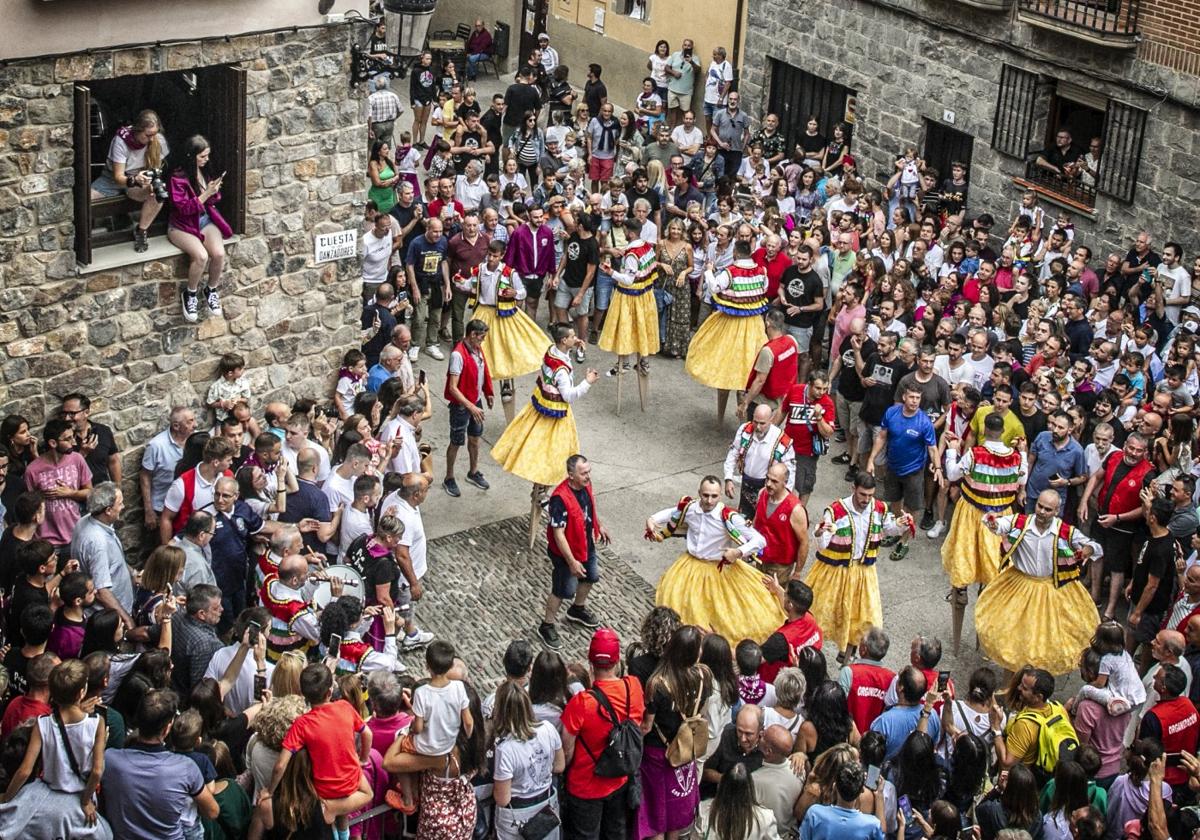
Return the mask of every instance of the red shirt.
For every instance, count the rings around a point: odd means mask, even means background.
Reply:
[[[326,799],[343,798],[357,790],[362,771],[353,735],[365,729],[365,724],[353,707],[345,701],[340,700],[321,705],[308,711],[294,721],[284,738],[282,746],[293,753],[304,747],[308,750],[312,762],[314,786],[319,797]]]
[[[599,756],[606,744],[613,723],[601,717],[599,702],[589,690],[577,694],[568,701],[561,718],[563,730],[578,739],[571,763],[566,770],[566,788],[571,795],[581,799],[601,799],[615,792],[625,783],[626,777],[599,777],[594,774],[595,763],[592,756]],[[641,684],[636,678],[627,677],[622,680],[614,679],[597,681],[594,687],[603,692],[622,722],[628,717],[640,724],[644,714],[644,699]]]
[[[44,715],[50,715],[52,710],[51,706],[42,701],[30,698],[26,695],[21,695],[10,702],[0,722],[0,739],[6,738],[25,721]]]
[[[792,422],[793,407],[798,408],[807,404],[819,405],[823,409],[825,422],[832,422],[836,412],[833,402],[828,393],[814,401],[807,398],[807,384],[793,384],[780,404],[783,410],[784,430],[792,439],[794,451],[797,456],[812,456],[813,426],[805,422]]]
[[[766,293],[768,301],[774,302],[777,297],[780,283],[783,274],[793,263],[782,249],[771,261],[767,260],[765,248],[760,248],[753,253],[752,258],[756,264],[765,270],[768,278]]]

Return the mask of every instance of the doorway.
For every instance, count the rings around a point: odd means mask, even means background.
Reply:
[[[950,177],[951,162],[959,162],[965,165],[968,183],[970,179],[970,169],[974,137],[969,134],[950,127],[940,122],[926,119],[924,151],[922,156],[927,166],[936,169],[939,175],[939,183]]]
[[[522,8],[520,24],[520,55],[517,61],[517,66],[524,64],[530,53],[538,46],[537,37],[541,32],[546,32],[549,0],[522,0]]]
[[[770,91],[768,101],[768,111],[779,116],[781,129],[786,135],[789,153],[805,129],[808,116],[816,116],[820,132],[828,138],[835,124],[842,123],[845,127],[845,139],[848,144],[852,140],[856,102],[856,91],[798,68],[776,59],[770,59]]]

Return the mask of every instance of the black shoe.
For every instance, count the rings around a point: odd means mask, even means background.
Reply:
[[[842,454],[835,456],[831,459],[831,463],[839,465],[846,465],[850,463],[850,457],[848,453],[842,453]]]
[[[566,612],[566,619],[579,624],[590,630],[594,630],[600,626],[600,622],[585,606],[579,605],[572,605]]]
[[[858,474],[858,469],[852,466],[850,469],[848,469],[844,475],[844,480],[847,482],[853,482]]]
[[[544,622],[539,625],[537,632],[538,637],[547,648],[557,651],[561,649],[561,642],[555,626],[549,623]]]
[[[488,490],[490,487],[489,483],[487,482],[480,471],[466,473],[466,481],[483,490]]]
[[[134,240],[134,250],[139,253],[148,251],[148,231],[139,226],[135,226],[133,234]]]
[[[898,545],[900,541],[900,536],[889,536],[880,541],[880,546],[882,547],[889,548]]]
[[[840,429],[835,430],[834,438],[835,442],[842,443],[846,443],[846,432]]]
[[[185,285],[181,292],[181,306],[184,319],[189,323],[196,323],[198,320],[199,306],[200,302],[199,291],[188,290]]]
[[[451,496],[456,498],[461,496],[461,492],[457,484],[456,480],[452,478],[448,478],[443,481],[443,489]]]
[[[920,530],[929,530],[933,528],[935,521],[932,511],[925,511],[919,526]]]

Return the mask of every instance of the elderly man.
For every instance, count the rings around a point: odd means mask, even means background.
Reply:
[[[175,478],[174,467],[182,457],[184,444],[197,427],[193,410],[184,406],[175,406],[170,411],[168,428],[151,438],[143,452],[139,481],[144,512],[144,524],[147,529],[156,533],[158,529],[158,515],[162,510],[166,494]]]
[[[402,364],[402,360],[406,360],[406,354],[390,342],[379,351],[379,362],[369,369],[366,386],[367,390],[377,394],[384,382],[398,375],[399,370]]]
[[[134,598],[133,585],[122,544],[114,528],[124,508],[123,493],[115,483],[106,482],[97,485],[90,492],[86,506],[88,513],[77,524],[73,532],[70,548],[71,556],[78,560],[82,570],[91,575],[95,591],[95,603],[91,612],[107,609],[115,609],[128,631],[134,628],[131,616]]]
[[[1193,678],[1191,667],[1183,654],[1186,647],[1186,638],[1181,631],[1163,629],[1157,633],[1150,644],[1150,653],[1154,663],[1145,674],[1142,681],[1146,694],[1145,702],[1132,708],[1132,714],[1126,734],[1126,742],[1131,743],[1146,712],[1161,700],[1157,684],[1157,677],[1165,666],[1173,666],[1179,669],[1184,677],[1184,689],[1181,693],[1186,697],[1190,689]]]
[[[185,590],[199,583],[216,586],[216,580],[213,572],[210,545],[214,532],[214,519],[209,513],[197,511],[192,513],[180,531],[170,543],[184,552],[185,560],[180,585]]]
[[[804,789],[804,782],[793,769],[789,761],[793,753],[794,735],[781,725],[776,724],[766,727],[759,744],[763,757],[762,765],[751,774],[758,804],[772,811],[775,815],[780,838],[793,837],[796,826],[795,805]]]
[[[398,584],[401,590],[400,599],[410,605],[404,613],[404,634],[399,645],[405,653],[426,646],[435,637],[432,632],[422,631],[413,620],[412,603],[421,599],[423,592],[421,581],[428,568],[426,535],[420,506],[427,498],[430,481],[426,475],[419,473],[408,473],[403,476],[401,487],[385,499],[380,506],[382,513],[396,516],[404,525],[403,533],[394,551],[394,556],[401,574]]]
[[[725,725],[714,753],[705,763],[700,786],[701,799],[708,799],[715,795],[717,786],[725,772],[740,763],[744,765],[747,771],[753,773],[761,767],[764,761],[762,742],[764,716],[762,707],[752,704],[745,704],[738,712],[734,723]]]
[[[489,194],[487,182],[484,180],[485,160],[492,146],[485,144],[479,144],[476,138],[484,135],[484,131],[478,125],[478,116],[472,112],[466,115],[465,122],[460,129],[460,141],[463,145],[454,146],[453,149],[460,150],[464,162],[462,166],[463,174],[456,176],[454,190],[455,200],[462,206],[464,216],[469,213],[478,213],[482,200]]]
[[[412,393],[416,388],[417,384],[412,365],[417,356],[417,349],[413,343],[411,329],[405,324],[399,324],[391,331],[390,344],[400,350],[403,356],[395,374],[402,384],[403,393]]]
[[[220,629],[225,631],[247,605],[246,581],[249,568],[251,542],[258,533],[268,534],[285,526],[277,522],[264,523],[263,519],[251,509],[247,503],[240,499],[237,481],[230,477],[222,477],[217,480],[213,496],[213,534],[209,543],[213,575],[222,593],[223,613]]]
[[[764,403],[755,409],[752,420],[739,428],[728,450],[724,464],[724,493],[727,498],[733,499],[735,479],[740,475],[739,511],[748,519],[753,517],[759,492],[765,486],[767,469],[772,463],[783,463],[787,468],[787,486],[794,484],[795,471],[795,454],[790,439],[779,426],[772,424],[773,409]]]
[[[221,592],[216,586],[200,582],[187,590],[186,614],[173,620],[171,657],[174,667],[172,673],[172,687],[183,696],[189,696],[196,684],[202,679],[212,657],[223,645],[215,630],[222,616]]]
[[[489,59],[493,53],[493,39],[491,34],[487,29],[482,19],[477,18],[474,22],[472,30],[466,41],[465,48],[467,60],[466,77],[468,82],[475,81],[478,73],[478,64],[482,61]]]
[[[388,74],[381,74],[372,79],[373,91],[369,94],[367,103],[371,133],[376,141],[391,145],[393,141],[393,131],[395,122],[404,110],[399,96],[390,89],[390,80]]]
[[[295,650],[304,653],[319,642],[320,634],[318,611],[310,601],[318,582],[317,575],[310,575],[308,561],[298,554],[288,554],[281,559],[276,570],[265,577],[260,589],[260,599],[272,616],[267,642],[267,657],[276,664],[284,653]],[[330,584],[332,598],[342,595],[342,581],[332,577]]]

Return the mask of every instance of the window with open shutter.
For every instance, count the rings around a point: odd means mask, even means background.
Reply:
[[[1028,153],[1033,132],[1037,89],[1038,75],[1004,63],[1002,67],[1000,86],[995,112],[991,145],[996,151],[1023,159]]]
[[[74,116],[73,133],[74,155],[74,197],[75,250],[78,262],[85,264],[90,263],[92,258],[90,233],[92,224],[91,205],[91,99],[89,87],[77,84],[74,89]]]
[[[210,67],[198,72],[199,90],[205,113],[210,117],[205,133],[212,147],[211,160],[207,169],[214,175],[225,173],[222,189],[221,212],[236,233],[244,233],[246,212],[245,180],[246,166],[246,121],[245,110],[246,70],[233,66]]]
[[[1148,112],[1111,98],[1107,103],[1103,133],[1103,147],[1098,176],[1097,189],[1126,203],[1132,202],[1136,186]]]

